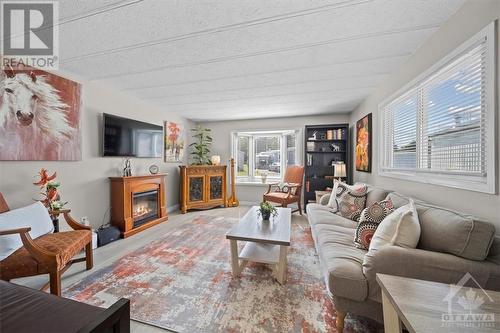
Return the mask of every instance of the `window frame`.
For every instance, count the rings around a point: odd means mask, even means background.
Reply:
[[[290,129],[286,130],[270,130],[266,131],[248,130],[231,131],[231,155],[235,162],[235,170],[238,170],[238,137],[249,137],[248,151],[249,157],[248,161],[249,169],[248,176],[238,176],[237,171],[235,177],[236,184],[262,184],[261,176],[255,176],[255,139],[259,137],[269,137],[276,136],[280,137],[280,177],[267,176],[268,181],[269,180],[282,182],[283,180],[287,164],[287,148],[286,135],[295,134],[295,164],[300,166],[302,153],[301,140],[302,131],[299,129]]]
[[[492,194],[497,194],[497,157],[496,152],[498,144],[496,130],[498,120],[495,95],[496,89],[497,58],[496,23],[492,22],[476,34],[463,43],[414,79],[384,100],[378,105],[380,133],[379,142],[379,153],[378,174],[381,176],[402,179],[417,182],[444,186]],[[487,119],[485,126],[480,129],[485,131],[486,144],[485,149],[485,170],[486,176],[468,175],[461,172],[442,172],[434,170],[419,169],[417,158],[417,167],[413,169],[393,168],[386,166],[387,156],[393,153],[386,151],[385,136],[389,133],[384,128],[386,116],[385,108],[393,102],[419,92],[418,90],[423,84],[432,80],[435,74],[462,55],[479,42],[486,39],[485,65],[486,69],[485,82],[485,112]],[[417,105],[417,130],[416,139],[418,156],[420,151],[419,124],[420,113]]]

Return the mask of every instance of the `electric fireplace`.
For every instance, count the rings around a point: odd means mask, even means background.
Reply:
[[[133,203],[132,208],[133,228],[136,228],[146,223],[159,217],[158,212],[158,190],[152,190],[152,191],[133,193],[132,198]]]
[[[166,174],[158,174],[156,175],[120,177],[110,177],[111,193],[111,224],[119,228],[123,237],[127,237],[151,227],[168,219],[166,208],[166,188],[165,186]]]

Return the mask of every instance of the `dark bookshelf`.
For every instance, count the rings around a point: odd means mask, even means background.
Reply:
[[[350,144],[349,124],[329,124],[327,125],[309,125],[305,126],[305,142],[304,157],[305,172],[304,199],[305,205],[316,200],[316,196],[315,191],[324,191],[329,187],[333,187],[334,168],[333,163],[338,163],[343,162],[346,167],[346,177],[344,180],[350,183],[350,174],[351,174],[349,157]],[[316,139],[312,139],[315,133]]]

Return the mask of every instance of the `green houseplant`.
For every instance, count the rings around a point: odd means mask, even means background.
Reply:
[[[190,131],[194,132],[193,137],[196,141],[188,145],[193,148],[190,154],[192,157],[193,162],[192,165],[210,165],[211,163],[209,155],[212,141],[211,133],[211,129],[202,127],[203,126],[199,125]]]
[[[271,203],[267,202],[261,202],[259,208],[258,212],[264,221],[269,221],[269,220],[271,216],[276,217],[278,214],[277,210]]]

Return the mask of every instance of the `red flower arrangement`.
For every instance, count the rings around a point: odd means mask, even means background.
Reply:
[[[55,172],[50,176],[48,175],[48,171],[42,168],[39,173],[40,180],[32,184],[40,187],[41,192],[40,194],[44,196],[44,199],[40,200],[47,208],[53,210],[57,210],[62,209],[67,202],[62,202],[59,195],[58,190],[60,186],[60,182],[55,181],[56,176],[57,178],[57,173]]]

